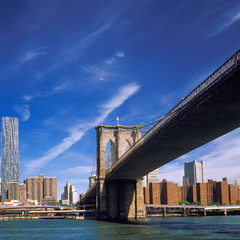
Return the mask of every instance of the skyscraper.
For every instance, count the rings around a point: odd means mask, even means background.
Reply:
[[[77,191],[75,187],[75,185],[71,185],[70,188],[70,204],[76,204],[77,202]]]
[[[61,200],[67,200],[68,201],[67,204],[70,204],[70,184],[67,180],[66,185],[65,187],[64,185],[64,190],[63,199]]]
[[[2,182],[1,197],[1,201],[4,202],[7,200],[7,184],[10,182],[19,182],[19,160],[18,139],[18,118],[4,117],[2,119],[2,153],[1,172]]]
[[[158,168],[149,173],[145,176],[144,177],[143,182],[143,186],[145,187],[149,185],[149,184],[153,182],[154,183],[159,183],[159,170]]]
[[[202,161],[199,162],[195,161],[191,161],[193,162],[188,162],[184,163],[184,178],[187,179],[188,177],[189,185],[196,185],[196,183],[204,183],[205,181],[205,175],[204,162]]]
[[[64,204],[75,204],[77,201],[77,192],[75,186],[76,185],[70,185],[70,184],[67,180],[66,185],[65,187],[64,185],[64,191],[61,195],[61,203]]]

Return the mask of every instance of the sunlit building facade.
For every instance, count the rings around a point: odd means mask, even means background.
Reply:
[[[42,174],[38,175],[40,176],[32,177],[30,177],[26,178],[26,191],[27,199],[36,200],[40,203],[41,203],[43,198],[50,197],[55,198],[53,199],[57,200],[57,178],[55,177],[46,177]]]

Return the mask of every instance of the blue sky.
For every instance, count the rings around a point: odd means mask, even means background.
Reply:
[[[117,0],[91,1],[59,0],[43,1],[29,0],[0,0],[0,50],[1,116],[19,117],[20,180],[41,174],[58,177],[58,196],[60,196],[66,181],[76,185],[79,194],[87,190],[88,177],[91,173],[96,149],[96,136],[94,127],[99,124],[116,125],[116,117],[118,116],[122,125],[142,125],[160,118],[234,53],[240,48],[240,1],[225,1],[219,0],[205,1]],[[219,180],[226,175],[230,180],[239,179],[240,155],[240,131],[236,130],[160,168],[160,178],[165,178],[182,183],[184,161],[202,160],[206,162],[207,177]]]

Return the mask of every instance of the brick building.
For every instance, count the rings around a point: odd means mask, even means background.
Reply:
[[[196,202],[197,200],[197,191],[196,186],[189,186],[188,188],[187,201],[193,203],[191,202]]]
[[[188,187],[186,186],[183,186],[179,187],[179,201],[187,201]]]
[[[197,201],[200,202],[201,205],[207,205],[207,183],[198,183],[196,184],[197,192]]]
[[[24,183],[20,183],[20,187],[19,185],[20,191],[20,203],[25,203],[26,201],[26,185]]]
[[[164,179],[161,183],[162,184],[161,199],[162,204],[173,205],[178,205],[179,203],[179,191],[178,184],[176,183],[170,182],[166,182],[168,181]]]
[[[229,203],[237,204],[237,202],[239,199],[239,195],[238,191],[239,193],[239,188],[232,184],[230,184],[229,187]]]
[[[26,191],[27,199],[36,200],[40,203],[44,197],[51,197],[55,198],[56,201],[57,199],[57,181],[56,177],[44,177],[44,175],[42,174],[37,177],[28,177],[26,180]]]
[[[162,204],[161,197],[162,185],[161,183],[151,182],[150,181],[149,188],[149,200],[150,204]]]
[[[44,198],[48,197],[49,198],[51,197],[55,199],[56,201],[57,199],[57,181],[56,177],[44,177],[43,185],[43,189],[44,193],[43,194]]]
[[[240,188],[235,185],[237,184],[232,184],[228,185],[227,179],[224,177],[222,182],[217,182],[209,179],[207,183],[197,183],[197,185],[191,186],[186,186],[178,187],[178,183],[168,182],[165,178],[159,183],[151,183],[144,188],[144,198],[145,204],[159,204],[174,205],[178,205],[180,201],[187,201],[191,203],[199,201],[201,205],[205,205],[218,203],[222,205],[230,205],[228,203],[239,204],[240,200]]]
[[[11,181],[13,182],[8,182],[7,185],[7,199],[10,200],[20,200],[20,191],[19,182],[17,182]]]
[[[216,185],[216,193],[214,197],[215,198],[215,202],[217,202],[222,205],[229,205],[229,192],[228,183],[227,181],[223,181],[221,182],[217,182]]]
[[[211,179],[209,179],[207,183],[207,203],[213,203],[215,202],[216,188],[216,181],[214,181]]]
[[[144,203],[146,204],[150,204],[149,193],[149,186],[147,186],[143,188],[144,198]]]
[[[222,205],[230,205],[228,203],[239,204],[240,200],[240,188],[236,184],[232,184],[228,185],[227,178],[223,178],[223,182],[217,182],[210,179],[207,183],[198,183],[193,186],[184,186],[178,187],[178,183],[168,182],[165,178],[159,183],[151,183],[144,188],[144,194],[145,204],[159,204],[174,205],[178,205],[180,201],[187,201],[191,203],[199,201],[201,205],[205,205],[218,203]]]

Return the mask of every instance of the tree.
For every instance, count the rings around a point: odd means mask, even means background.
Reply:
[[[187,201],[181,201],[180,200],[179,205],[191,205],[191,203]]]
[[[201,205],[200,201],[195,201],[191,204],[196,206],[198,205]]]

